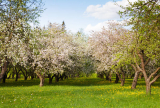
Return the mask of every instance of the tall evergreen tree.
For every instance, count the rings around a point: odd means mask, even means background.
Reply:
[[[65,31],[66,26],[65,28],[65,22],[63,20],[62,25],[62,31]]]

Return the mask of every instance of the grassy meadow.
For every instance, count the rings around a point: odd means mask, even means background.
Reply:
[[[45,79],[45,84],[43,87],[39,87],[39,79],[36,79],[24,81],[22,78],[15,82],[14,79],[7,79],[5,84],[1,83],[0,84],[0,108],[160,108],[160,80],[159,80],[153,84],[151,90],[152,90],[152,94],[151,96],[147,96],[145,92],[145,84],[144,79],[139,80],[137,85],[137,89],[131,91],[131,87],[132,79],[126,79],[125,85],[120,87],[120,83],[116,84],[114,82],[115,79],[113,77],[111,84],[110,82],[103,79],[98,78],[94,77],[90,77],[88,78],[84,77],[82,78],[68,79],[55,83],[53,79],[53,84],[48,84],[48,79]]]

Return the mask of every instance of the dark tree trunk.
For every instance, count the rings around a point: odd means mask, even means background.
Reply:
[[[131,74],[131,78],[133,78],[135,75],[136,74]]]
[[[68,79],[68,76],[64,73],[63,72],[64,78],[64,79]]]
[[[127,73],[126,78],[128,78],[128,74]]]
[[[3,78],[7,70],[7,64],[9,63],[5,62],[3,66],[1,68],[0,79],[0,83]]]
[[[109,75],[110,74],[106,73],[106,80],[109,80]]]
[[[60,74],[60,79],[63,80],[63,76],[64,78],[63,73],[61,76]]]
[[[135,72],[135,74],[132,84],[131,89],[135,89],[137,84],[139,73],[140,72]]]
[[[120,68],[121,72],[122,75],[120,75],[117,71],[117,74],[116,74],[121,81],[121,86],[124,86],[125,78],[125,71],[121,68],[123,67]],[[121,76],[122,76],[122,77],[121,78]]]
[[[13,66],[13,70],[16,75],[16,77],[15,81],[18,81],[18,78],[20,78],[19,72],[21,71],[15,66],[14,68]]]
[[[59,82],[59,75],[55,75],[55,82]]]
[[[49,82],[49,84],[52,84],[52,80],[54,76],[55,75],[51,76],[51,74],[48,74]]]
[[[116,73],[116,78],[115,83],[118,83],[119,79],[118,75]]]
[[[29,77],[28,73],[29,73],[27,69],[24,67],[22,67],[20,66],[22,74],[23,74],[24,78],[24,80],[27,80],[28,76]]]
[[[31,75],[31,80],[33,80],[34,76],[35,75]]]
[[[12,79],[14,79],[14,75],[16,74],[12,73]]]
[[[3,79],[3,83],[5,83],[7,76],[7,74],[5,72]]]
[[[38,78],[39,77],[35,74],[34,73],[34,78]]]
[[[98,77],[104,79],[104,74],[102,73],[98,73]]]
[[[16,77],[15,81],[18,81],[18,73],[16,73]]]
[[[52,84],[52,79],[54,78],[49,78],[49,84]]]
[[[27,80],[27,77],[29,76],[24,76],[24,80]]]
[[[111,83],[111,76],[112,78],[111,73],[106,73],[105,76],[106,76],[106,80],[110,81]]]
[[[109,76],[109,80],[111,83],[111,81],[112,76],[110,72]]]

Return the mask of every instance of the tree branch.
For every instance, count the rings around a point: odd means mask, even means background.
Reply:
[[[160,74],[158,74],[149,84],[151,85],[152,84],[160,77]]]
[[[146,66],[150,60],[150,58],[147,58],[149,59],[145,62],[144,66]]]
[[[140,71],[142,71],[142,70],[139,66],[136,60],[135,53],[134,56],[137,69]]]
[[[143,70],[144,72],[145,70],[144,65],[145,67],[144,62],[144,60],[142,55],[138,53],[139,58],[140,56],[141,63],[141,67]]]
[[[154,4],[153,5],[155,5],[155,2],[157,2],[158,0],[150,0],[148,2],[144,3],[141,7],[137,7],[136,9],[141,9],[144,6],[146,5],[149,4],[150,1],[151,3],[154,2]],[[154,1],[155,1],[155,2]]]
[[[135,69],[133,70],[137,71],[136,67],[132,64],[129,64]]]
[[[119,78],[122,82],[122,78],[121,78],[119,73],[117,72],[118,79]]]
[[[155,72],[153,72],[149,77],[149,81],[153,75],[157,73],[160,68],[160,67],[158,67]]]

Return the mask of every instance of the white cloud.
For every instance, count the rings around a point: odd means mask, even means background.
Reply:
[[[119,10],[122,10],[122,8],[114,4],[116,3],[111,1],[109,2],[108,2],[104,5],[98,5],[100,4],[96,5],[89,5],[86,10],[85,13],[86,14],[89,16],[90,16],[94,17],[98,19],[102,19],[113,20],[118,19],[120,18],[118,14]],[[129,3],[128,2],[127,0],[124,0],[120,1],[115,2],[119,5],[125,6]],[[131,2],[138,1],[136,0],[128,0]]]
[[[114,2],[110,1],[103,5],[89,5],[86,10],[85,13],[86,14],[89,16],[94,17],[98,19],[103,19],[113,21],[119,22],[120,21],[116,21],[120,19],[119,15],[118,14],[119,10],[122,10],[122,8],[118,6],[119,5],[120,5],[125,6],[129,5],[128,4],[128,0],[123,0],[121,1],[117,1],[116,3],[119,4],[117,5],[115,5],[115,2]],[[89,24],[84,30],[87,34],[88,33],[92,31],[101,31],[103,27],[107,28],[108,24],[107,26],[107,22],[110,22],[108,21],[103,21],[105,22],[101,22],[95,25],[93,25]],[[138,0],[129,0],[130,2],[134,2]],[[123,21],[122,21],[119,23],[123,23]]]
[[[107,27],[107,22],[109,21],[105,21],[105,22],[98,23],[98,24],[94,26],[90,24],[86,26],[88,27],[85,28],[85,32],[96,31],[100,31],[103,27]]]
[[[121,21],[113,20],[109,20],[111,21],[106,21],[99,23],[95,25],[94,26],[90,24],[88,25],[87,26],[84,30],[86,33],[89,33],[93,31],[101,31],[103,27],[107,29],[108,27],[108,22],[117,22],[121,24],[127,23],[123,20]]]

